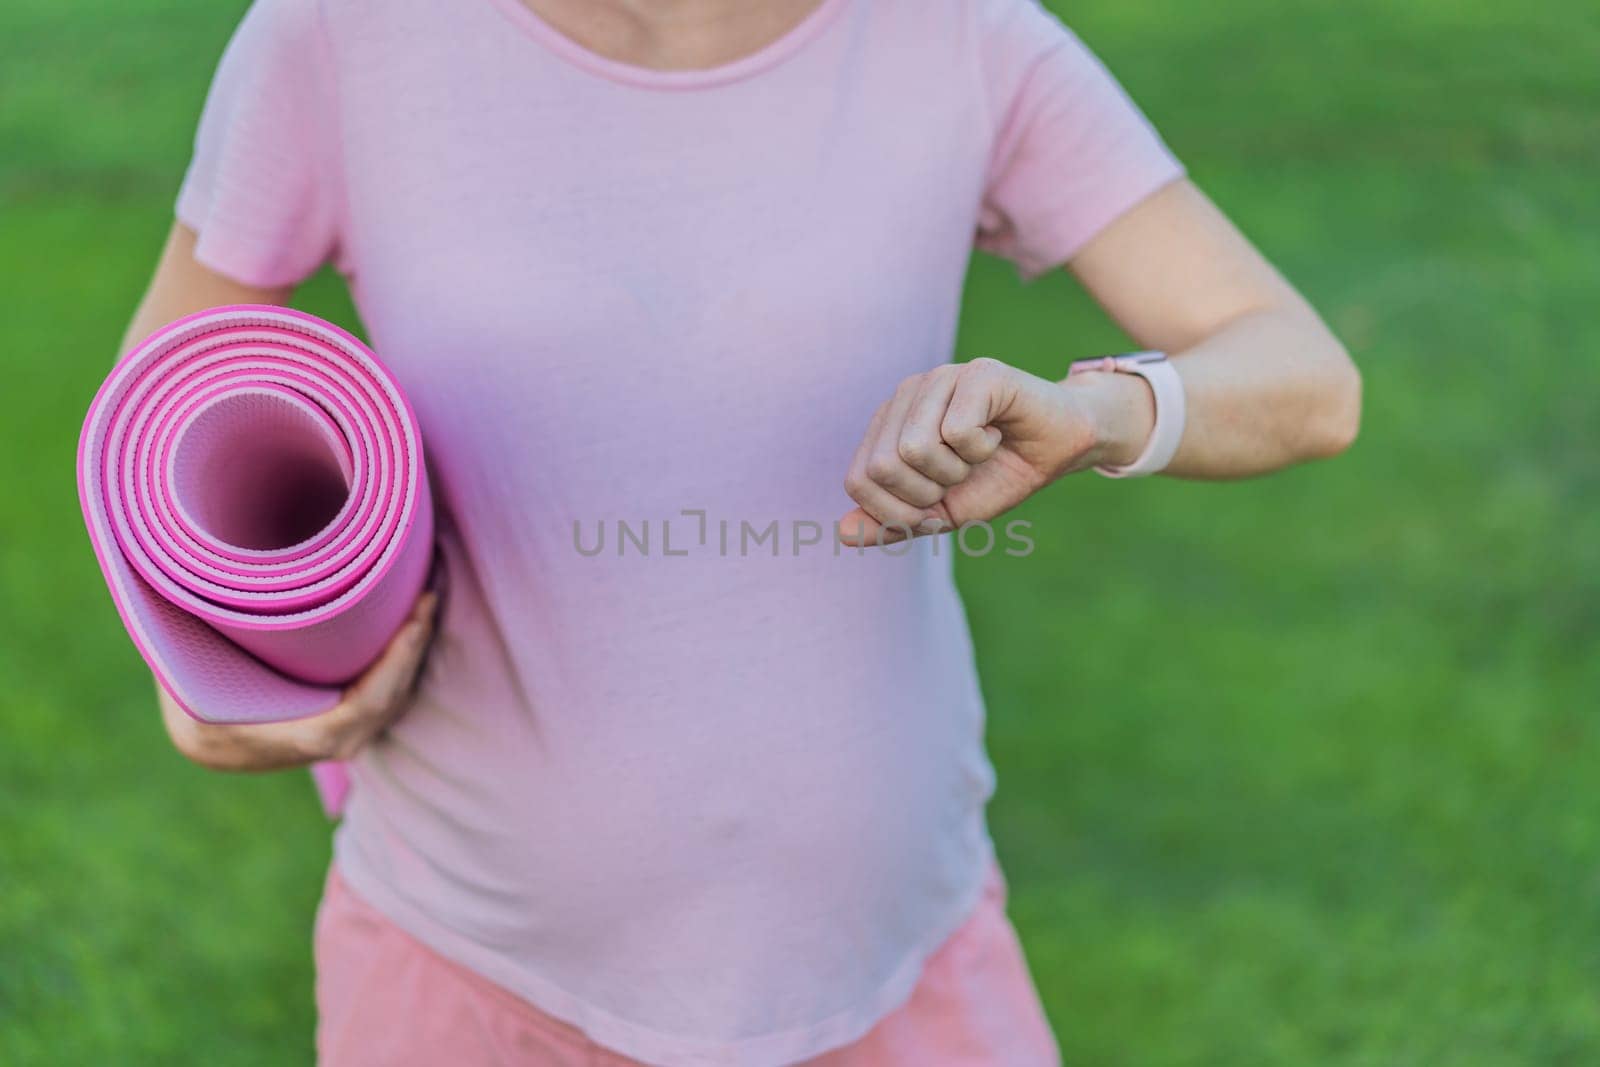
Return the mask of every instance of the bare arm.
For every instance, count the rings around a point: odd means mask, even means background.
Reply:
[[[1165,473],[1190,478],[1236,478],[1273,471],[1296,462],[1335,455],[1354,441],[1360,418],[1360,377],[1343,348],[1312,309],[1202,193],[1187,181],[1177,181],[1150,197],[1099,234],[1069,265],[1082,284],[1140,345],[1169,352],[1184,385],[1188,415],[1180,448]],[[1154,399],[1142,378],[1095,372],[1051,382],[992,359],[935,369],[906,379],[873,418],[846,478],[846,490],[859,506],[840,521],[841,537],[849,543],[888,543],[902,538],[883,524],[895,523],[923,533],[997,516],[1061,476],[1102,464],[1128,464],[1141,453],[1154,425]]]
[[[348,689],[335,709],[311,718],[282,723],[255,725],[211,725],[190,717],[158,684],[157,692],[165,726],[177,750],[199,764],[220,770],[259,771],[307,764],[321,759],[350,757],[404,712],[411,688],[431,637],[436,598],[425,592],[380,659]],[[207,308],[233,303],[286,304],[292,295],[291,289],[264,289],[243,285],[206,267],[194,258],[195,234],[182,224],[173,226],[151,282],[120,345],[123,351],[166,323]]]
[[[1233,478],[1268,472],[1299,461],[1336,455],[1354,441],[1360,418],[1360,377],[1344,349],[1311,308],[1202,192],[1186,180],[1162,190],[1107,229],[1073,260],[1069,268],[1103,307],[1141,345],[1170,353],[1184,383],[1189,416],[1182,444],[1166,474],[1194,478]],[[1143,414],[1128,431],[1124,449],[1136,457],[1150,428]],[[1143,381],[1119,377],[1122,382],[1148,397]]]

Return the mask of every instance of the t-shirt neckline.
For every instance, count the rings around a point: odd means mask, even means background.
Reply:
[[[686,90],[711,88],[751,77],[780,63],[802,48],[821,32],[847,0],[823,0],[795,26],[762,48],[726,63],[707,68],[671,70],[659,70],[626,63],[596,53],[557,29],[521,0],[491,0],[506,17],[549,50],[573,65],[610,80],[640,87],[667,90]]]

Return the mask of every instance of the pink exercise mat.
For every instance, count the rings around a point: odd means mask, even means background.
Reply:
[[[416,420],[400,389],[372,352],[350,334],[313,316],[278,307],[242,305],[211,309],[169,324],[139,344],[116,365],[88,409],[77,458],[80,499],[93,547],[122,621],[142,656],[173,699],[194,718],[211,723],[259,723],[293,719],[325,711],[339,699],[341,688],[374,660],[403,621],[428,577],[433,547],[432,504]],[[349,781],[341,764],[319,764],[313,771],[326,808],[340,812]]]

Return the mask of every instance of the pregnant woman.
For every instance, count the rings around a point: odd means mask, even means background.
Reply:
[[[1359,376],[1315,313],[1196,188],[1114,79],[1060,22],[1027,0],[255,0],[217,69],[167,245],[130,336],[210,305],[287,302],[295,285],[330,260],[346,277],[373,343],[414,403],[433,468],[447,596],[425,595],[384,656],[327,715],[274,726],[208,726],[164,707],[176,747],[211,768],[259,769],[351,758],[354,781],[315,933],[319,1058],[328,1065],[655,1064],[678,1067],[1045,1065],[1057,1056],[1010,924],[983,812],[995,780],[983,747],[984,712],[945,529],[992,518],[1070,474],[1244,477],[1345,449],[1359,422]],[[959,295],[973,243],[1035,275],[1064,266],[1150,355],[1080,366],[1072,337],[1060,337],[1061,371],[1046,381],[992,359],[952,365]]]

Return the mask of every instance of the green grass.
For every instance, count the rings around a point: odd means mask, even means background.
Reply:
[[[1364,438],[1346,458],[1260,482],[1223,486],[1074,480],[1026,506],[1040,546],[1031,558],[963,562],[1001,781],[991,818],[1013,884],[1013,910],[1069,1063],[1128,1067],[1204,1065],[1527,1067],[1600,1063],[1600,728],[1600,528],[1599,324],[1600,10],[1583,0],[1514,5],[1463,0],[1327,3],[1082,0],[1069,16],[1143,101],[1202,183],[1327,314],[1363,364],[1368,393]],[[118,627],[82,534],[71,476],[76,430],[163,235],[204,85],[239,4],[9,1],[0,10],[0,344],[16,397],[0,430],[8,489],[0,497],[0,1064],[286,1064],[310,1059],[309,923],[327,856],[327,828],[302,775],[228,779],[191,768],[168,750],[138,658]],[[1063,276],[1023,289],[1004,265],[979,260],[970,283],[961,347],[1047,371],[1122,341]],[[348,301],[324,276],[301,303],[349,321]]]

